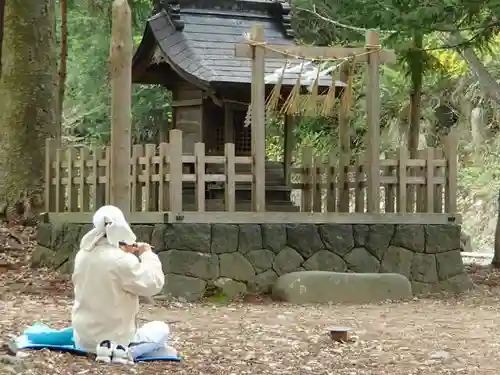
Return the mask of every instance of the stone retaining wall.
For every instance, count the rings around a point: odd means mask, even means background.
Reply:
[[[232,294],[251,292],[263,293],[268,291],[278,276],[298,270],[318,270],[348,272],[395,272],[404,275],[411,281],[414,294],[443,291],[460,292],[470,287],[471,283],[464,271],[460,250],[460,227],[456,225],[406,225],[378,224],[374,225],[348,224],[239,224],[158,224],[132,226],[140,241],[152,243],[162,262],[166,278],[165,295],[195,300],[214,288]],[[34,266],[46,266],[59,269],[63,272],[71,272],[73,259],[81,237],[90,229],[92,225],[72,224],[57,225],[44,223],[40,225],[37,236],[38,246],[33,258]]]

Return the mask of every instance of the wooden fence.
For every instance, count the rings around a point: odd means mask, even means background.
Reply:
[[[207,156],[204,143],[196,143],[194,155],[184,155],[182,149],[182,132],[173,129],[170,134],[170,143],[133,145],[130,167],[131,185],[131,212],[155,212],[210,211],[208,190],[215,184],[224,191],[222,208],[218,211],[237,212],[236,187],[242,184],[251,185],[255,174],[252,157],[235,156],[234,144],[226,143],[224,156]],[[441,213],[454,214],[456,210],[456,144],[451,137],[446,140],[444,150],[431,148],[420,150],[418,159],[410,159],[405,148],[380,160],[380,176],[381,212],[412,213]],[[92,212],[102,205],[109,203],[110,181],[110,147],[74,147],[60,148],[55,140],[47,140],[46,184],[46,211],[50,213],[71,212]],[[300,191],[300,212],[366,212],[366,161],[359,157],[356,163],[342,163],[334,154],[325,160],[313,156],[313,149],[303,148],[301,162],[292,167],[289,185],[293,192]],[[183,206],[183,199],[187,193],[192,195],[194,204],[190,209]]]
[[[390,213],[456,213],[456,177],[457,169],[455,153],[449,153],[441,149],[428,147],[424,150],[419,150],[419,159],[410,159],[406,149],[401,149],[395,154],[387,154],[385,159],[380,159],[380,183],[379,190],[381,197],[381,212]],[[359,157],[355,164],[345,164],[334,155],[326,161],[313,157],[311,149],[304,149],[303,159],[300,167],[292,168],[292,189],[301,189],[301,211],[312,212],[355,212],[362,213],[367,212],[366,197],[367,180],[366,176],[367,164],[363,157]]]

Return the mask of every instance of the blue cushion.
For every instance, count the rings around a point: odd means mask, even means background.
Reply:
[[[34,325],[25,330],[24,334],[28,339],[32,343],[40,345],[74,345],[73,334],[73,329],[70,327],[59,330],[51,328],[45,325],[41,324],[34,324]]]

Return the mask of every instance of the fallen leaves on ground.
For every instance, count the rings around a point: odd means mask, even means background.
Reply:
[[[128,367],[102,365],[84,357],[46,351],[28,351],[19,358],[0,353],[0,374],[65,375],[135,374],[154,375],[161,373],[217,375],[274,374],[298,375],[303,374],[387,374],[396,375],[427,374],[499,374],[500,366],[497,360],[499,345],[496,334],[500,319],[500,302],[497,294],[487,287],[500,277],[496,271],[470,266],[472,279],[486,287],[460,297],[430,298],[361,306],[296,306],[273,303],[264,298],[253,298],[227,304],[171,302],[161,302],[155,306],[142,306],[141,321],[162,320],[171,323],[173,345],[186,357],[182,363],[144,363]],[[0,231],[0,261],[9,265],[4,268],[0,265],[0,336],[4,345],[34,322],[43,322],[59,328],[68,326],[71,306],[71,287],[68,277],[46,270],[34,270],[29,267],[29,258],[33,245],[33,229],[17,228],[23,237],[24,248],[16,250]],[[346,343],[333,342],[329,337],[329,328],[335,326],[350,327],[351,340]]]
[[[477,285],[481,285],[489,287],[500,287],[500,269],[494,268],[490,265],[484,265],[472,264],[466,266],[466,269],[474,283]]]

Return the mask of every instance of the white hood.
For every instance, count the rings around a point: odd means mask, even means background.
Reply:
[[[105,238],[110,245],[118,247],[120,240],[128,244],[133,244],[136,240],[136,236],[131,229],[126,220],[121,210],[114,206],[108,205],[102,207],[97,210],[93,217],[93,222],[94,228],[86,234],[83,237],[80,244],[80,250],[88,251],[92,251],[99,240]]]

